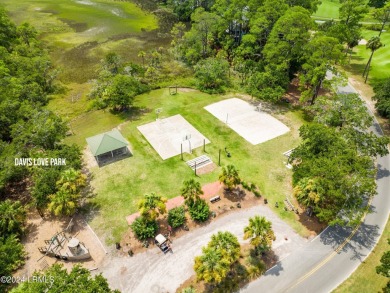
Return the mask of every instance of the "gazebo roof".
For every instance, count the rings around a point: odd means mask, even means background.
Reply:
[[[125,147],[129,144],[117,129],[114,129],[114,130],[91,137],[87,138],[86,140],[93,155],[96,156],[115,150]]]

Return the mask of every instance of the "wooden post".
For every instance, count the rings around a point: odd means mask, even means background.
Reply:
[[[204,152],[206,152],[205,147],[205,139],[203,140]]]
[[[221,166],[220,161],[221,153],[221,149],[219,149],[219,154],[218,165]]]

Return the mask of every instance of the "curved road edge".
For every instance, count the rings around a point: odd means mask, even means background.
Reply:
[[[311,242],[286,258],[282,260],[275,266],[266,272],[263,276],[244,287],[239,291],[248,293],[267,292],[330,292],[350,276],[372,251],[379,240],[387,223],[390,209],[390,195],[388,191],[390,184],[390,155],[378,157],[377,162],[378,171],[377,176],[377,194],[370,203],[371,213],[367,214],[360,225],[353,230],[346,227],[329,227]],[[337,92],[344,93],[358,93],[349,83],[347,86],[339,87]],[[378,135],[384,135],[374,116],[374,125],[369,129]]]

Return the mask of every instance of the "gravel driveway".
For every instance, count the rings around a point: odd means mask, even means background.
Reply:
[[[156,247],[151,248],[146,252],[135,255],[133,257],[108,255],[102,265],[97,272],[102,272],[107,279],[112,288],[118,289],[122,292],[140,293],[149,292],[175,292],[178,287],[186,280],[194,274],[193,265],[194,261],[194,257],[201,254],[201,248],[209,242],[211,235],[219,231],[229,231],[238,237],[240,243],[244,243],[248,241],[243,240],[243,229],[248,223],[248,219],[256,215],[262,215],[272,222],[272,226],[276,235],[276,239],[273,244],[273,249],[278,258],[282,259],[298,248],[303,246],[309,241],[299,236],[296,232],[280,219],[267,206],[259,205],[254,207],[225,215],[213,221],[208,225],[192,231],[177,239],[174,239],[172,244],[173,252],[165,255]]]

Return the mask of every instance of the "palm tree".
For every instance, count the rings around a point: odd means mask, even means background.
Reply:
[[[188,180],[183,182],[183,186],[181,190],[181,194],[184,198],[187,205],[188,206],[192,206],[196,201],[200,199],[200,195],[204,194],[200,184],[192,178]]]
[[[195,270],[198,280],[203,280],[207,283],[213,283],[211,284],[219,283],[225,278],[230,270],[230,264],[228,260],[223,256],[221,252],[213,248],[208,247],[204,247],[202,250],[203,254],[195,258],[194,270]]]
[[[363,73],[363,77],[365,77],[365,82],[367,82],[370,67],[373,56],[375,51],[385,45],[381,42],[381,41],[379,36],[374,36],[367,42],[366,47],[366,48],[371,50],[371,54],[369,59],[366,65]]]
[[[165,202],[166,204],[167,199],[156,194],[152,192],[151,194],[145,194],[143,199],[139,201],[138,205],[138,209],[140,213],[143,217],[149,221],[153,221],[156,220],[159,215],[162,214],[166,213],[166,207]]]
[[[69,190],[70,192],[75,194],[80,192],[81,188],[86,186],[86,176],[79,171],[77,171],[73,168],[69,168],[62,172],[61,177],[57,182],[57,186],[61,189],[62,188]]]
[[[226,167],[223,167],[222,172],[219,177],[219,181],[225,185],[228,190],[232,190],[234,188],[239,184],[240,184],[241,180],[239,176],[238,171],[233,165],[229,165],[225,168]]]
[[[142,63],[144,68],[145,64],[145,62],[146,52],[141,50],[140,52],[139,50],[138,57],[142,58]]]
[[[236,236],[229,232],[219,232],[216,234],[212,235],[211,240],[208,245],[208,247],[213,248],[222,253],[223,257],[225,257],[231,264],[237,261],[240,255],[240,245]]]
[[[75,213],[77,206],[77,202],[80,196],[80,194],[75,194],[69,191],[68,189],[64,188],[60,188],[56,193],[49,196],[50,202],[48,206],[49,211],[51,212],[56,216],[64,215],[67,216],[73,215]]]
[[[0,236],[7,236],[11,234],[20,234],[23,230],[23,224],[26,218],[26,211],[19,201],[14,202],[8,199],[7,200],[0,202]]]
[[[250,243],[255,247],[256,251],[260,252],[264,252],[270,249],[272,245],[272,241],[274,241],[275,237],[274,233],[272,229],[272,222],[267,221],[265,217],[256,216],[249,219],[249,225],[244,228],[244,239],[251,238]]]

